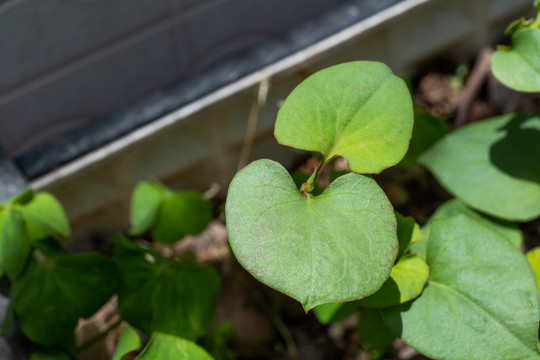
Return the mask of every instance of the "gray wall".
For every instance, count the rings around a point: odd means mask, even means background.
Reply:
[[[90,119],[116,108],[189,73],[213,63],[227,55],[256,44],[271,40],[282,35],[294,25],[320,14],[344,1],[327,0],[5,0],[0,2],[0,144],[9,157],[14,157],[54,136],[85,123]]]

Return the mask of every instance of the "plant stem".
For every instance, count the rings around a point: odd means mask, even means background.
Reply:
[[[85,342],[76,348],[76,352],[79,353],[89,348],[100,341],[108,335],[108,334],[122,323],[122,320],[123,319],[119,318],[114,322],[106,329],[104,331],[97,334],[93,337],[89,339]]]
[[[326,165],[326,161],[322,157],[321,160],[318,165],[315,169],[312,174],[308,179],[301,187],[300,191],[303,193],[307,194],[311,194],[313,190],[316,179],[318,175]]]

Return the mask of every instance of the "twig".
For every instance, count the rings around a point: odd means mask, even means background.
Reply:
[[[245,136],[244,141],[239,158],[237,169],[238,171],[247,165],[247,164],[252,147],[256,131],[257,124],[259,116],[260,108],[264,106],[266,102],[268,94],[269,86],[269,78],[264,78],[259,84],[257,96],[257,101],[253,102],[248,120],[248,122]]]
[[[493,49],[487,47],[482,49],[464,87],[460,93],[459,97],[459,101],[456,113],[456,117],[454,125],[454,128],[458,128],[467,123],[472,103],[475,98],[476,98],[489,74],[491,57],[493,53]]]
[[[105,330],[104,331],[97,334],[93,337],[89,339],[85,342],[76,348],[76,352],[79,353],[89,348],[100,341],[108,335],[108,334],[122,323],[122,320],[123,319],[119,318],[114,322]]]

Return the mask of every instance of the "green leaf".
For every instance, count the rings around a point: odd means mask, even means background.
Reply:
[[[95,253],[85,253],[76,255],[59,257],[52,259],[43,258],[36,254],[38,261],[33,262],[25,274],[14,302],[18,322],[25,335],[33,341],[45,346],[49,346],[60,343],[72,335],[79,318],[85,318],[90,316],[100,308],[117,290],[117,281],[116,268],[113,261]]]
[[[30,241],[25,231],[23,217],[19,211],[15,210],[0,212],[0,267],[11,279],[15,279],[22,271],[25,267],[30,251]]]
[[[535,0],[533,4],[533,6],[538,13],[540,13],[540,0]]]
[[[353,173],[338,178],[320,196],[302,195],[285,169],[277,163],[270,160],[258,160],[247,166],[236,175],[230,186],[226,204],[227,226],[231,246],[241,265],[260,281],[300,301],[306,311],[322,303],[356,300],[375,293],[388,277],[398,249],[395,218],[392,207],[383,192],[371,178]]]
[[[164,243],[174,243],[189,234],[194,235],[200,234],[208,225],[212,217],[210,204],[199,193],[188,191],[183,191],[166,195],[159,210],[157,218],[152,231],[152,235],[156,241]]]
[[[504,85],[516,90],[526,92],[540,92],[540,29],[528,28],[522,28],[514,32],[512,39],[512,48],[499,48],[493,55],[491,61],[491,68],[494,76]]]
[[[393,331],[410,345],[428,357],[440,359],[516,359],[537,356],[538,325],[540,317],[539,297],[532,271],[526,259],[514,245],[476,221],[464,215],[459,215],[448,219],[433,221],[429,226],[426,260],[431,270],[428,283],[421,296],[412,302],[382,310],[386,322]]]
[[[537,247],[527,252],[526,257],[530,264],[532,268],[535,275],[537,287],[539,290],[539,294],[540,292],[540,247]]]
[[[275,136],[279,143],[308,151],[316,151],[323,155],[326,162],[337,156],[345,156],[352,171],[360,173],[377,173],[399,162],[406,153],[412,133],[413,121],[412,101],[406,84],[385,65],[377,62],[358,61],[333,66],[313,74],[296,87],[287,98],[279,110],[275,126]]]
[[[380,309],[371,309],[365,308],[360,313],[357,330],[358,337],[361,341],[363,346],[372,349],[382,348],[390,346],[396,338],[396,335],[388,329],[382,317]]]
[[[206,333],[210,324],[219,292],[220,278],[214,268],[195,265],[190,263],[177,262],[164,258],[153,252],[124,244],[130,240],[124,239],[116,245],[115,252],[121,275],[121,282],[119,292],[119,311],[124,319],[148,335],[157,330],[195,340],[198,337]]]
[[[364,307],[380,308],[387,307],[404,303],[416,298],[420,295],[428,279],[429,269],[427,265],[419,254],[404,255],[393,267],[390,277],[376,293],[358,301],[358,304]]]
[[[115,351],[113,355],[112,360],[123,360],[128,353],[138,350],[141,346],[141,342],[139,336],[136,331],[130,326],[126,326],[122,328],[122,329]]]
[[[129,232],[133,235],[139,235],[149,230],[154,223],[164,196],[164,191],[159,184],[156,184],[152,182],[139,182],[136,187],[133,193],[130,211],[130,218],[132,226]]]
[[[313,309],[314,313],[319,321],[323,324],[335,323],[343,320],[347,318],[355,312],[358,308],[358,301],[354,301],[350,302],[336,302],[326,303],[318,306]]]
[[[399,250],[397,258],[398,260],[406,253],[408,249],[410,244],[418,242],[422,240],[422,234],[418,225],[412,217],[405,217],[396,212],[397,228],[397,234],[399,245]]]
[[[404,158],[399,164],[399,166],[407,168],[417,165],[418,159],[425,151],[445,135],[450,132],[450,127],[446,121],[442,118],[423,111],[419,108],[415,107],[414,112],[414,128],[409,148]]]
[[[493,216],[508,220],[527,221],[540,216],[540,143],[540,115],[517,115],[511,114],[493,118],[466,126],[444,138],[422,156],[420,162],[430,169],[445,188],[465,203],[475,209]]]
[[[184,360],[213,360],[213,358],[203,349],[193,342],[171,335],[155,332],[149,342],[141,354],[135,360],[161,360],[165,359]]]
[[[65,238],[69,237],[70,233],[69,223],[63,208],[52,194],[44,192],[35,194],[31,201],[27,202],[24,206],[19,207],[25,221],[26,229],[29,238],[33,241],[39,240],[50,236],[54,234],[60,234]]]
[[[471,217],[508,240],[518,248],[521,248],[523,241],[523,236],[520,230],[515,224],[486,215],[474,211],[458,199],[451,199],[440,206],[432,216],[429,221],[441,219],[444,219],[461,214]]]

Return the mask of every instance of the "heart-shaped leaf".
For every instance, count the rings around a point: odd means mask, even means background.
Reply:
[[[511,114],[493,118],[466,126],[447,136],[435,145],[420,158],[420,162],[428,167],[442,184],[446,188],[458,198],[471,207],[487,214],[508,220],[527,221],[540,216],[540,153],[540,115],[515,115]]]
[[[510,222],[491,217],[492,216],[485,215],[473,210],[458,199],[451,199],[440,206],[432,216],[431,215],[430,221],[447,218],[461,214],[466,215],[476,220],[505,238],[513,244],[519,249],[520,249],[523,243],[523,235],[517,226]]]
[[[467,216],[459,215],[448,219],[433,221],[429,226],[426,251],[426,261],[430,268],[428,283],[421,295],[412,302],[382,310],[386,322],[394,332],[415,349],[432,358],[443,359],[518,359],[537,356],[538,327],[540,316],[539,296],[530,265],[518,249],[504,238]]]
[[[172,335],[155,332],[152,336],[149,342],[136,360],[161,360],[165,359],[184,360],[215,360],[202,348],[192,342]]]
[[[500,82],[509,87],[516,90],[526,92],[540,92],[540,29],[530,28],[523,28],[516,31],[512,37],[512,47],[500,47],[493,55],[491,61],[491,68],[494,75]]]
[[[404,256],[394,265],[390,276],[380,289],[374,294],[358,301],[358,304],[364,307],[379,308],[387,307],[407,302],[418,297],[421,293],[428,279],[429,269],[427,265],[420,255],[414,254]]]
[[[164,189],[158,184],[150,182],[141,182],[137,184],[132,196],[132,201],[130,209],[130,216],[132,227],[129,232],[134,235],[139,235],[150,229],[153,224],[154,223],[164,196]]]
[[[301,149],[322,153],[326,162],[337,156],[345,156],[351,170],[360,173],[377,173],[399,162],[407,151],[412,132],[413,122],[413,113],[411,97],[403,80],[395,76],[387,66],[379,62],[358,61],[333,66],[313,74],[296,87],[287,98],[279,110],[275,126],[275,136],[279,143]]]
[[[117,290],[117,282],[116,267],[113,261],[95,253],[86,253],[69,256],[60,256],[53,259],[48,259],[36,254],[38,261],[33,261],[21,280],[20,287],[14,300],[17,319],[20,327],[28,338],[45,346],[49,346],[63,342],[72,335],[79,318],[89,317],[103,305]]]
[[[383,192],[371,178],[353,173],[337,178],[320,196],[304,195],[299,192],[287,171],[279,164],[270,160],[259,160],[250,164],[236,175],[230,186],[226,204],[227,226],[230,244],[239,262],[260,281],[300,301],[306,310],[327,302],[348,301],[363,298],[377,291],[388,277],[397,254],[396,222],[392,207]]]
[[[22,271],[26,265],[27,260],[30,253],[30,240],[27,235],[25,230],[23,217],[19,211],[12,209],[8,210],[0,211],[0,269],[6,273],[12,279],[16,278]]]
[[[124,319],[147,334],[157,331],[161,331],[195,340],[198,337],[206,333],[212,318],[219,291],[220,279],[215,269],[184,262],[177,262],[164,258],[153,252],[139,247],[125,238],[118,238],[115,253],[119,266],[121,277],[119,293],[119,310]]]
[[[18,207],[24,217],[27,234],[32,241],[40,240],[55,234],[61,235],[65,238],[69,237],[70,233],[70,229],[68,220],[62,206],[54,196],[49,193],[43,192],[35,194],[34,198],[22,206]]]

